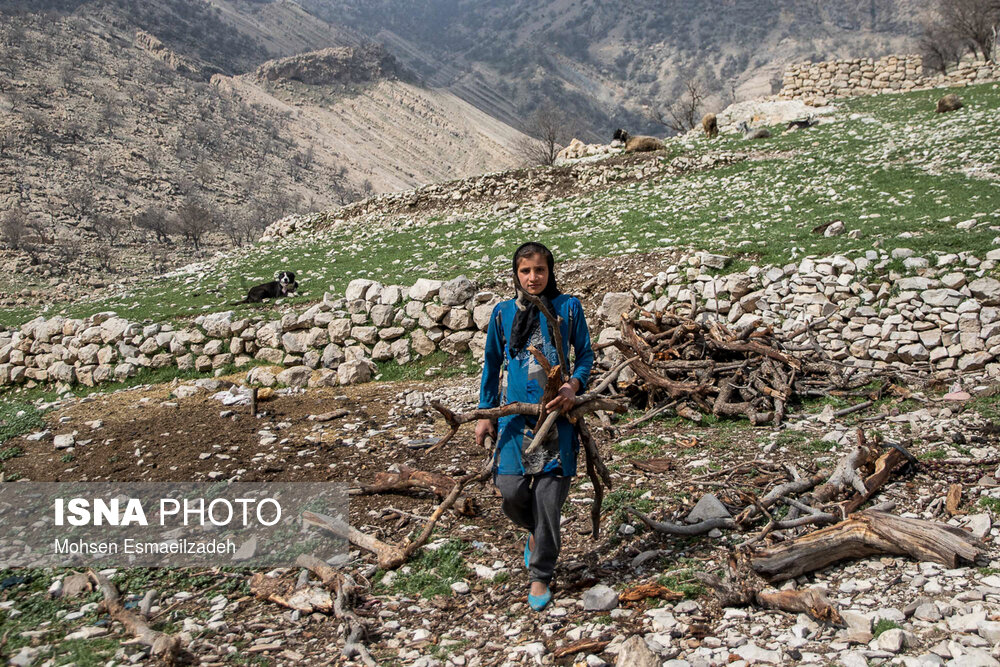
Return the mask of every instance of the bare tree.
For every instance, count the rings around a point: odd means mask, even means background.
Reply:
[[[203,187],[207,187],[208,183],[214,179],[215,175],[215,168],[209,161],[202,159],[204,160],[199,161],[192,172],[192,175],[201,183]]]
[[[702,106],[705,99],[706,93],[701,83],[694,79],[689,79],[684,82],[684,92],[679,99],[667,106],[665,110],[655,109],[650,114],[650,118],[656,122],[669,128],[679,134],[685,133],[699,125],[702,117]]]
[[[1000,2],[996,0],[938,0],[936,11],[936,18],[925,25],[922,45],[930,59],[930,66],[941,70],[940,61],[949,62],[953,52],[967,50],[988,62],[992,59],[996,45],[997,30],[1000,25]],[[933,45],[934,49],[928,49],[928,45]]]
[[[552,165],[562,147],[570,141],[570,135],[569,120],[563,111],[557,107],[550,101],[546,101],[533,113],[524,129],[526,136],[516,143],[515,148],[516,152],[530,165]]]
[[[81,185],[74,185],[67,189],[65,194],[68,203],[75,213],[82,218],[89,218],[95,210],[96,204],[96,198],[93,188]]]
[[[92,255],[97,262],[99,268],[108,272],[115,272],[113,261],[115,254],[110,243],[103,241],[98,243],[96,247],[92,250]]]
[[[204,204],[193,198],[188,198],[178,211],[176,215],[176,223],[177,229],[194,247],[196,251],[200,250],[201,241],[205,234],[209,232],[214,225],[215,213]]]
[[[106,242],[110,247],[115,247],[119,238],[125,233],[125,226],[120,219],[112,215],[107,215],[101,214],[94,217],[93,227],[100,239]]]
[[[15,135],[11,129],[0,130],[0,156],[5,156],[8,150],[13,147],[16,143]]]
[[[58,70],[57,76],[60,86],[65,90],[69,91],[75,88],[76,82],[77,80],[76,71],[72,63],[64,63]]]
[[[11,209],[3,216],[2,225],[0,225],[0,231],[2,231],[3,239],[11,249],[16,250],[22,249],[24,238],[27,230],[28,216],[21,208],[17,207]]]
[[[41,244],[48,245],[54,243],[54,237],[50,236],[50,232],[55,231],[50,228],[45,219],[41,217],[28,218],[26,228],[33,232]]]
[[[102,104],[100,113],[101,123],[106,126],[109,135],[114,133],[114,130],[118,125],[122,118],[118,103],[112,99],[107,99]]]
[[[170,220],[162,208],[158,207],[150,207],[139,213],[135,216],[134,223],[138,228],[154,233],[157,242],[169,244]]]

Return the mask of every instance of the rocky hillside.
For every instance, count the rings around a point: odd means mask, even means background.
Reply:
[[[72,299],[99,286],[165,270],[200,254],[253,240],[267,223],[293,212],[335,207],[369,194],[512,166],[519,133],[450,94],[421,87],[383,49],[328,26],[291,3],[220,3],[212,8],[199,2],[176,0],[143,14],[138,5],[113,2],[56,3],[57,12],[5,14],[0,74],[0,214],[4,224],[0,264],[13,279],[0,281],[0,302],[10,307],[38,300]],[[214,51],[198,35],[208,28],[218,37]],[[328,50],[301,54],[296,49],[322,47]],[[296,54],[273,61],[268,55]]]
[[[446,86],[474,104],[510,122],[528,117],[526,112],[549,98],[580,119],[580,134],[589,131],[605,137],[621,124],[645,131],[666,131],[649,120],[650,114],[660,111],[683,95],[685,81],[697,81],[708,94],[705,109],[717,111],[734,97],[743,100],[771,93],[785,63],[801,60],[880,55],[914,49],[923,4],[909,0],[855,0],[839,3],[818,3],[795,0],[732,0],[712,6],[684,1],[600,2],[594,0],[534,2],[403,2],[344,0],[302,0],[302,4],[312,12],[381,41],[408,66],[436,85]]]

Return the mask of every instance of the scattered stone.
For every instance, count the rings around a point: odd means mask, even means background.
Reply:
[[[582,598],[585,610],[590,611],[606,611],[614,609],[618,606],[618,594],[614,589],[602,584],[594,587],[585,592]]]

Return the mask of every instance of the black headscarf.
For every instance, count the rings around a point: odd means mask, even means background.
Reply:
[[[552,310],[551,300],[557,297],[560,293],[557,287],[554,271],[554,258],[551,252],[542,244],[535,242],[529,242],[520,246],[515,252],[513,257],[512,266],[517,309],[512,326],[509,348],[510,353],[513,358],[525,347],[532,332],[539,322],[539,308],[525,298],[526,293],[521,287],[517,272],[519,261],[523,258],[540,254],[545,258],[549,272],[548,281],[544,290],[538,297]],[[551,328],[553,323],[548,322],[551,338]]]

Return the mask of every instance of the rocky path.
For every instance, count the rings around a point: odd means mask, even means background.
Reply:
[[[379,664],[459,665],[620,663],[633,665],[814,664],[990,665],[1000,653],[1000,559],[993,522],[1000,500],[995,402],[988,399],[942,400],[936,393],[880,405],[893,417],[877,425],[884,436],[904,442],[923,462],[918,470],[889,484],[878,499],[894,501],[903,516],[934,518],[969,528],[985,538],[989,554],[983,562],[953,569],[897,558],[874,558],[837,565],[786,585],[825,587],[847,621],[847,628],[822,627],[806,617],[749,609],[723,608],[693,580],[694,571],[712,572],[724,567],[728,548],[747,537],[737,533],[686,539],[662,537],[627,519],[622,508],[631,504],[664,519],[680,520],[708,493],[727,503],[731,489],[757,489],[767,465],[791,463],[808,472],[836,462],[854,430],[871,412],[839,420],[815,406],[781,432],[725,422],[708,428],[658,421],[616,439],[598,436],[617,486],[605,501],[604,537],[595,543],[588,535],[591,492],[585,479],[578,480],[564,509],[564,546],[551,607],[539,615],[527,609],[520,534],[504,519],[492,487],[472,491],[480,513],[475,517],[446,516],[425,553],[393,573],[378,572],[370,553],[353,552],[346,566],[363,585],[356,609],[375,631],[367,643]],[[4,444],[21,448],[23,455],[4,461],[4,472],[35,481],[117,479],[197,479],[371,481],[376,473],[402,464],[457,476],[478,464],[480,456],[466,431],[446,447],[428,455],[424,448],[446,429],[426,410],[431,397],[463,410],[475,404],[476,377],[277,391],[255,421],[227,385],[241,376],[215,380],[136,389],[59,405],[45,415],[46,428]],[[253,598],[246,584],[250,572],[120,570],[113,579],[135,603],[155,588],[160,594],[151,611],[156,626],[180,634],[187,649],[205,664],[235,664],[246,659],[264,664],[339,664],[340,623],[322,614],[303,615]],[[14,664],[42,664],[46,656],[81,650],[140,663],[144,652],[137,646],[119,647],[122,631],[95,611],[94,597],[49,600],[46,591],[65,575],[60,571],[5,572],[0,593]],[[429,514],[435,501],[426,495],[384,494],[351,499],[351,524],[386,540],[399,540]],[[625,601],[631,589],[654,581],[685,594],[682,599]],[[948,518],[943,500],[951,483],[964,484],[958,515]],[[309,417],[346,409],[346,416],[323,422]],[[667,462],[654,473],[636,466],[651,459]]]

